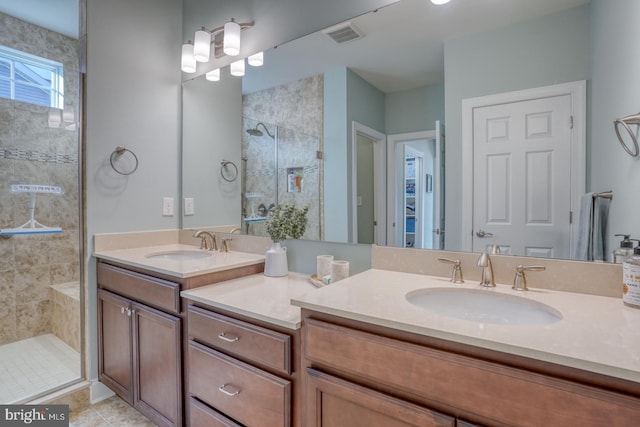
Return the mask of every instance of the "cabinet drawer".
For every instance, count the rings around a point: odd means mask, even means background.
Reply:
[[[195,342],[190,341],[188,350],[189,354],[189,393],[237,421],[248,426],[273,427],[290,426],[291,421],[291,383],[287,381],[239,361]]]
[[[188,333],[194,340],[205,343],[215,348],[286,374],[291,374],[291,336],[277,332],[193,306],[188,307]]]
[[[611,421],[614,413],[618,420],[640,419],[640,403],[632,397],[573,382],[499,364],[409,343],[312,319],[305,319],[305,357],[311,361],[314,368],[329,369],[333,368],[357,377],[367,385],[377,384],[400,395],[410,395],[429,405],[439,404],[457,408],[468,414],[478,415],[490,423],[516,424],[523,426],[556,425],[572,425],[589,426],[616,425]]]
[[[180,312],[179,291],[180,291],[179,284],[149,276],[117,267],[102,263],[98,263],[97,270],[97,280],[99,287],[110,290],[120,295],[126,296],[143,303],[163,310],[178,313]]]
[[[189,410],[190,418],[189,427],[243,427],[240,425],[192,397],[189,400]]]

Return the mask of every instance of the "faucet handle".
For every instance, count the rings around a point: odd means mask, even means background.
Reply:
[[[525,271],[544,271],[547,267],[536,265],[528,266],[518,265],[516,269],[516,273],[514,279],[512,289],[519,291],[527,291],[528,289],[526,282]]]
[[[227,237],[221,239],[220,252],[229,252],[229,242],[233,240],[233,238]]]
[[[450,281],[453,283],[464,283],[460,259],[454,259],[456,260],[445,258],[437,258],[437,260],[441,262],[453,264],[452,276]]]

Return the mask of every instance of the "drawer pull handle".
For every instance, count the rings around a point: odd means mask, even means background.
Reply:
[[[219,387],[219,391],[228,396],[232,397],[237,396],[240,392],[240,390],[232,387],[230,387],[230,390],[227,390],[228,384],[225,384]]]
[[[223,332],[218,335],[218,338],[224,341],[229,342],[234,342],[239,341],[240,338],[237,336],[228,336]]]

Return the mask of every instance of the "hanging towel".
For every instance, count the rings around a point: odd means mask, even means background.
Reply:
[[[607,243],[608,221],[608,215],[611,199],[599,197],[594,197],[594,193],[587,193],[581,197],[581,203],[577,241],[573,258],[577,260],[598,261],[606,261],[608,253]]]

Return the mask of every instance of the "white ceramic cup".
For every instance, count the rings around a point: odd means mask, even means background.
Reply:
[[[331,283],[334,283],[343,279],[349,277],[349,262],[342,260],[334,260],[331,264]]]
[[[326,276],[331,274],[331,264],[334,258],[333,255],[317,255],[317,277],[320,281]]]

